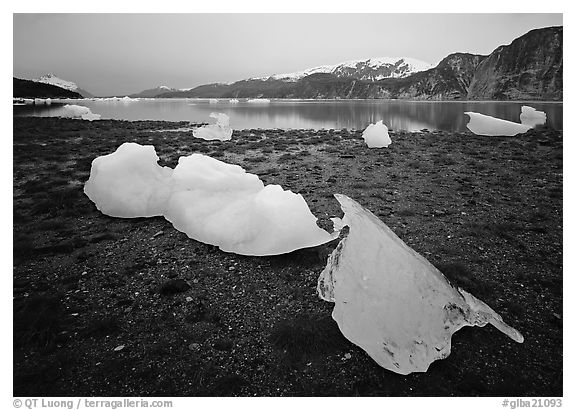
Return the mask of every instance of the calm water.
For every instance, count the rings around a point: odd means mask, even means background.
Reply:
[[[422,129],[452,131],[465,131],[468,117],[462,114],[466,111],[473,111],[512,121],[519,122],[521,105],[528,105],[547,113],[548,126],[561,130],[563,126],[563,104],[550,102],[442,102],[391,100],[332,100],[328,101],[310,100],[273,100],[269,103],[249,103],[243,100],[234,104],[225,99],[212,104],[209,99],[148,99],[128,101],[98,100],[70,100],[66,103],[86,106],[103,119],[186,121],[199,122],[216,122],[208,116],[212,112],[226,113],[230,118],[230,124],[235,129],[259,128],[304,129],[364,129],[368,124],[381,120],[391,129],[396,130],[417,131]],[[67,116],[62,104],[54,103],[49,106],[14,106],[14,115],[35,116]]]

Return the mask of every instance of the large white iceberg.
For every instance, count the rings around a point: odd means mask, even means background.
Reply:
[[[378,123],[368,125],[368,126],[364,131],[362,135],[366,143],[369,148],[379,148],[386,147],[391,144],[391,140],[388,133],[388,129],[381,119]]]
[[[546,123],[546,112],[538,111],[534,108],[529,106],[522,106],[521,111],[520,120],[522,124],[527,125],[533,128],[538,125],[542,125]]]
[[[268,255],[286,253],[297,249],[319,245],[332,239],[332,235],[316,226],[317,218],[311,213],[303,197],[290,191],[284,191],[280,185],[264,185],[257,175],[246,173],[242,167],[225,163],[202,154],[193,154],[187,157],[181,157],[172,177],[173,187],[167,205],[165,216],[176,228],[194,239],[219,246],[222,250],[247,255]]]
[[[73,104],[64,105],[65,116],[75,118],[80,118],[91,121],[95,120],[99,120],[101,118],[100,114],[95,114],[91,112],[90,108]]]
[[[163,216],[191,238],[220,247],[224,251],[245,255],[261,256],[287,253],[301,248],[312,247],[331,241],[335,237],[316,225],[317,218],[311,213],[303,197],[290,191],[284,191],[280,185],[264,185],[257,175],[247,173],[240,166],[228,164],[201,154],[193,154],[187,157],[181,157],[176,168],[160,167],[157,163],[158,159],[153,146],[143,146],[133,143],[126,143],[121,145],[115,153],[97,158],[93,161],[90,177],[83,190],[103,214],[122,217]]]
[[[381,220],[347,196],[335,194],[344,212],[343,223],[349,227],[349,232],[330,256],[326,267],[318,279],[318,293],[322,299],[336,303],[332,315],[344,336],[367,352],[380,366],[397,373],[425,372],[433,361],[447,357],[450,353],[452,334],[464,326],[483,326],[490,323],[517,342],[523,342],[523,335],[503,322],[502,318],[487,305],[462,289],[454,287],[441,272],[397,237]]]
[[[221,113],[211,113],[210,117],[214,118],[217,120],[216,124],[212,124],[197,128],[193,130],[193,137],[200,138],[206,140],[222,140],[220,141],[230,140],[233,132],[231,127],[229,125],[229,118],[227,114]]]

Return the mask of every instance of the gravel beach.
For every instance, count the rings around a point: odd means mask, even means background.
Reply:
[[[13,155],[14,311],[14,396],[562,396],[562,336],[563,132],[541,128],[516,137],[481,137],[470,133],[390,131],[392,145],[383,149],[368,149],[358,130],[235,130],[230,142],[195,140],[187,123],[14,117]],[[400,238],[441,270],[449,279],[487,303],[526,338],[523,344],[515,343],[494,328],[465,328],[453,335],[451,356],[433,363],[427,372],[402,376],[381,368],[362,350],[343,337],[331,317],[332,305],[317,298],[316,281],[334,244],[271,257],[238,256],[188,238],[162,217],[125,219],[104,216],[82,192],[93,158],[113,152],[123,141],[154,145],[162,165],[175,167],[180,156],[200,152],[226,162],[239,165],[268,184],[276,184],[303,195],[321,227],[331,231],[331,217],[343,215],[333,194],[349,195],[384,221]]]

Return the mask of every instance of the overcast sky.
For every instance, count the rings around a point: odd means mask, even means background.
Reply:
[[[13,73],[15,77],[31,79],[50,72],[98,96],[128,94],[161,85],[179,88],[187,88],[214,82],[230,82],[247,78],[295,71],[315,66],[362,58],[393,56],[411,57],[435,64],[452,52],[488,54],[499,45],[506,44],[532,29],[562,24],[562,14],[14,14],[13,49]]]

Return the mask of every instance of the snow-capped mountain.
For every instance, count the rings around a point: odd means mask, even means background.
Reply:
[[[67,90],[79,93],[86,98],[90,98],[94,96],[92,94],[78,87],[75,83],[70,81],[64,80],[51,73],[43,75],[39,78],[32,81],[48,84],[54,85]]]
[[[353,60],[331,65],[326,65],[310,68],[292,73],[276,74],[267,77],[251,78],[254,79],[265,80],[269,79],[293,82],[312,74],[321,73],[329,73],[341,78],[352,78],[369,81],[375,81],[387,78],[404,78],[414,73],[427,70],[433,68],[433,65],[413,58],[403,57],[381,57],[362,60]]]
[[[174,88],[162,85],[149,89],[144,90],[138,93],[133,94],[129,95],[129,97],[134,98],[152,98],[165,93],[181,91],[181,90]]]

